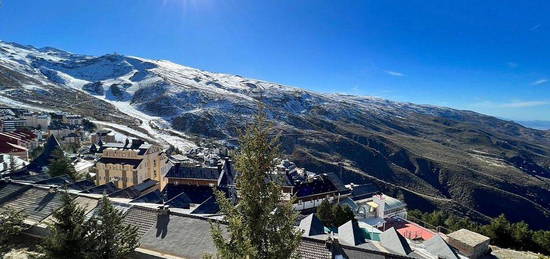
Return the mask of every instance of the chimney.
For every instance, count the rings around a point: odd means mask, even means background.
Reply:
[[[170,209],[169,210],[169,205],[160,205],[158,208],[157,214],[160,216],[165,215],[169,215]]]
[[[51,193],[56,193],[58,191],[58,187],[56,186],[50,186],[48,192]]]

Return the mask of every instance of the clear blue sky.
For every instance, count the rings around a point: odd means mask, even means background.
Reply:
[[[326,0],[229,0],[223,1],[199,0],[0,0],[0,39],[38,46],[51,46],[77,53],[100,55],[113,52],[156,59],[167,59],[178,63],[211,71],[229,73],[276,82],[323,92],[334,92],[377,96],[394,100],[448,106],[461,109],[468,109],[506,118],[522,120],[550,120],[550,1],[442,1]]]

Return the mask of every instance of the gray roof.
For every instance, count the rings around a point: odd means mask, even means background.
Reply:
[[[0,182],[0,203],[4,202],[31,188],[31,186],[19,184],[11,183]]]
[[[215,167],[201,167],[185,166],[177,162],[174,166],[172,166],[166,174],[166,177],[173,178],[182,178],[201,179],[218,180],[220,175],[220,171]]]
[[[154,226],[157,221],[157,212],[153,209],[138,207],[134,206],[128,210],[125,217],[123,221],[124,223],[136,226],[138,229],[138,236],[141,237]]]
[[[134,199],[139,197],[143,195],[158,189],[158,182],[154,180],[148,179],[146,179],[146,180],[139,184],[131,186],[115,192],[109,194],[109,197],[126,198],[130,199]]]
[[[325,243],[325,241],[313,239],[309,239],[303,238],[301,243],[297,250],[298,254],[301,259],[332,259],[332,253]]]
[[[310,215],[300,221],[300,223],[299,228],[304,231],[302,235],[305,236],[309,236],[320,235],[325,234],[324,227],[323,223],[318,219],[318,217],[313,214],[310,214]]]
[[[38,188],[33,188],[24,192],[20,195],[13,199],[0,205],[1,208],[5,208],[9,207],[14,208],[17,210],[22,210],[26,214],[28,219],[35,220],[33,221],[39,222],[46,218],[56,210],[62,206],[61,194],[57,193],[51,193],[47,190]]]
[[[112,206],[118,211],[119,211],[124,215],[126,215],[126,213],[133,205],[127,203],[111,202]],[[101,200],[98,200],[98,203],[96,207],[86,214],[86,218],[89,219],[92,217],[94,217],[98,216],[100,207],[102,206],[102,204]]]
[[[339,241],[345,244],[356,246],[365,243],[365,238],[363,232],[358,225],[354,220],[351,220],[346,223],[338,227],[338,237]]]
[[[402,255],[407,255],[411,253],[412,251],[406,239],[397,231],[393,227],[385,231],[380,235],[381,241],[382,246],[383,246],[387,249],[395,253]]]
[[[443,259],[457,259],[459,258],[456,253],[439,235],[435,235],[434,237],[425,242],[424,243],[426,250],[436,257]]]
[[[216,249],[210,234],[210,225],[207,219],[185,215],[173,215],[160,216],[153,227],[141,238],[140,243],[142,248],[167,254],[188,258],[202,258],[203,254],[216,254]]]

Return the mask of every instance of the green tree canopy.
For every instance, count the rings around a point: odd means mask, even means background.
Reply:
[[[53,223],[49,224],[49,228],[50,234],[46,236],[42,246],[42,249],[45,255],[45,258],[60,259],[65,258],[72,258],[76,259],[83,258],[87,258],[87,253],[91,250],[90,225],[86,221],[83,209],[79,207],[69,194],[65,191],[62,195],[62,200],[63,204],[61,208],[53,213]]]
[[[64,175],[67,175],[75,181],[78,177],[77,172],[69,159],[65,155],[63,151],[59,148],[55,149],[52,154],[53,157],[48,167],[48,174],[53,177]]]
[[[5,210],[0,211],[0,251],[4,250],[9,247],[14,237],[18,236],[25,227],[24,220],[26,215],[21,211],[16,210],[12,208],[8,208]]]
[[[258,258],[267,259],[290,258],[296,256],[295,251],[301,242],[301,232],[294,227],[297,215],[292,206],[292,201],[285,201],[282,196],[282,189],[278,183],[270,180],[275,167],[275,159],[279,157],[279,148],[277,139],[270,137],[272,130],[266,119],[266,114],[261,110],[257,115],[253,124],[249,125],[244,133],[240,138],[240,148],[236,156],[236,168],[239,173],[237,180],[237,185],[239,200],[235,207],[223,192],[216,191],[216,197],[220,205],[221,212],[225,214],[226,227],[223,231],[219,224],[212,223],[212,236],[219,255],[223,258]]]
[[[332,204],[326,199],[321,202],[321,203],[317,208],[317,214],[318,218],[322,221],[325,226],[330,227],[338,227],[342,225],[351,220],[355,220],[355,215],[350,207],[346,205],[341,205],[336,203]]]
[[[107,259],[111,259],[124,258],[130,255],[139,245],[138,238],[137,227],[123,223],[123,212],[119,211],[113,207],[106,195],[102,198],[97,216],[91,223],[91,235],[93,238],[92,242],[94,249],[89,254],[90,258]]]

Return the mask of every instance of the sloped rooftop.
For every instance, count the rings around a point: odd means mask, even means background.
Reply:
[[[119,190],[114,183],[111,182],[91,188],[84,191],[82,192],[84,193],[103,194],[110,194],[114,192]]]
[[[8,183],[1,181],[0,182],[0,203],[4,202],[31,188],[31,186],[20,184],[12,183]]]
[[[218,204],[215,196],[212,196],[198,206],[197,208],[192,211],[192,214],[214,214],[219,212],[220,211],[219,204]]]
[[[138,235],[140,238],[148,231],[154,226],[157,221],[157,214],[156,210],[147,208],[137,207],[134,206],[127,210],[127,211],[123,222],[127,224],[136,226],[138,229]]]
[[[23,169],[25,171],[42,172],[42,169],[50,164],[50,162],[53,158],[53,154],[56,149],[60,148],[60,145],[54,135],[50,135],[45,145],[44,144],[44,149],[42,153],[28,165]]]
[[[210,234],[210,225],[207,219],[183,215],[166,215],[160,217],[155,223],[153,227],[140,239],[141,247],[150,250],[186,258],[202,258],[203,255],[216,253],[216,249]]]
[[[424,243],[425,249],[433,255],[439,257],[437,258],[453,259],[457,259],[459,258],[457,254],[447,243],[440,235],[437,235],[432,238]]]
[[[308,238],[303,238],[301,243],[297,251],[302,259],[332,259],[332,253],[325,242],[325,241]]]
[[[158,184],[158,182],[150,179],[146,179],[146,180],[139,184],[128,187],[118,191],[114,192],[109,195],[110,197],[123,198],[134,199],[147,193],[152,191]]]
[[[310,236],[321,235],[325,234],[325,227],[323,224],[315,214],[311,214],[306,217],[306,218],[302,219],[300,223],[299,228],[304,231],[303,236]]]
[[[71,189],[76,190],[84,191],[92,188],[96,186],[94,182],[90,180],[83,180],[79,181],[69,185],[68,186],[67,188]]]
[[[5,208],[10,207],[18,210],[22,210],[28,216],[27,218],[32,220],[36,222],[40,222],[47,217],[56,210],[62,206],[61,194],[57,193],[52,193],[47,190],[39,188],[32,188],[22,193],[16,197],[2,204],[0,204],[0,208]]]
[[[169,169],[167,173],[166,172],[166,177],[172,178],[191,179],[201,179],[214,180],[218,180],[220,175],[220,171],[216,168],[208,167],[199,167],[185,166],[179,163],[177,163]]]
[[[411,253],[412,251],[406,239],[396,230],[393,227],[385,231],[380,235],[381,241],[382,246],[391,251],[400,255],[407,255]]]

